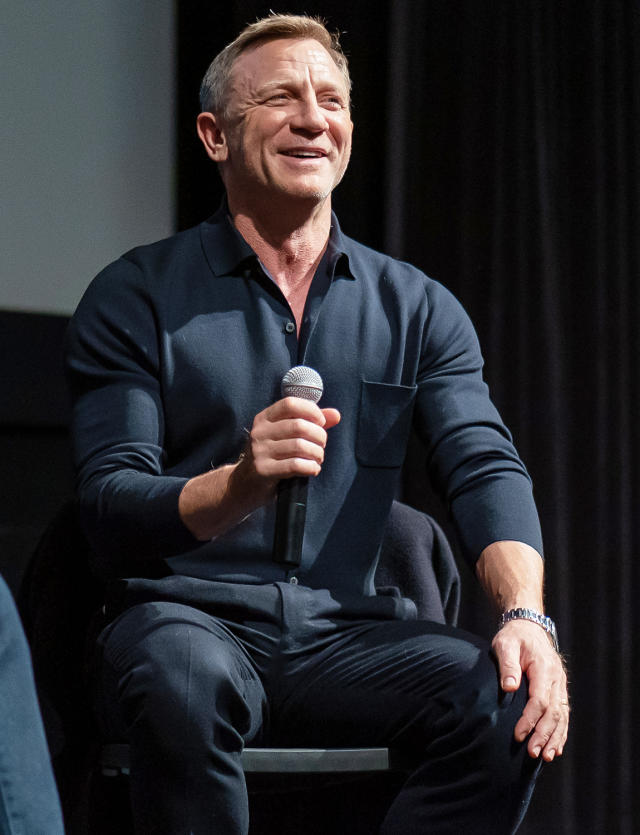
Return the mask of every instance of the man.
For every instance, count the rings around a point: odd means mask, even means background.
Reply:
[[[97,276],[70,325],[68,365],[74,400],[74,440],[82,515],[101,571],[124,580],[113,584],[96,664],[98,707],[107,733],[131,743],[133,813],[140,832],[246,833],[247,803],[239,755],[244,744],[319,745],[392,744],[414,758],[414,771],[384,818],[382,833],[511,832],[524,814],[539,762],[562,754],[568,727],[566,677],[543,615],[541,541],[529,479],[488,396],[475,335],[463,311],[446,290],[414,269],[345,238],[331,212],[331,194],[345,172],[351,149],[350,84],[345,56],[323,25],[306,17],[272,16],[250,26],[214,60],[203,82],[198,134],[225,182],[227,202],[210,221],[156,245],[133,250]],[[464,551],[505,621],[490,650],[480,639],[441,625],[417,621],[411,601],[376,595],[371,579],[412,423],[427,444],[432,478],[449,503]],[[301,566],[291,571],[271,559],[277,483],[293,477],[310,477],[309,499]],[[324,381],[323,405],[278,393],[282,374],[299,363],[318,369]]]

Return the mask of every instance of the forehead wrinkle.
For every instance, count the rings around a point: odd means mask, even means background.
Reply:
[[[262,91],[272,88],[300,82],[313,85],[315,76],[325,84],[329,80],[334,88],[341,91],[349,98],[349,93],[346,83],[340,70],[333,58],[322,45],[310,46],[304,51],[304,57],[290,54],[300,42],[292,39],[290,48],[285,49],[280,55],[272,57],[273,69],[270,78],[260,78],[265,66],[260,62],[256,64],[251,58],[260,50],[260,45],[245,54],[249,61],[249,65],[244,72],[237,65],[233,68],[229,82],[229,90],[238,105],[238,99],[245,98],[245,102],[251,101],[255,102]],[[334,70],[336,74],[335,80],[331,77]],[[241,55],[237,61],[243,60]]]
[[[326,64],[330,61],[333,65],[335,63],[327,51],[321,48],[321,49],[310,48],[308,51],[308,55],[311,56],[314,62],[321,62]]]
[[[338,89],[341,85],[332,81],[329,74],[325,72],[314,73],[314,68],[303,62],[302,67],[296,67],[296,72],[276,75],[260,84],[258,88],[259,91],[265,91],[280,87],[288,87],[300,85],[305,86],[312,86],[320,80],[325,84],[329,82]]]
[[[293,70],[297,74],[302,74],[309,78],[314,71],[318,71],[324,75],[331,71],[331,67],[327,60],[316,60],[310,61],[293,57],[281,57],[278,62],[281,66],[274,72],[285,72]]]

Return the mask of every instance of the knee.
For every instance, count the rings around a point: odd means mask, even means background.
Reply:
[[[181,746],[190,737],[210,736],[216,724],[227,722],[241,732],[250,720],[243,692],[246,677],[238,668],[238,662],[223,639],[202,620],[199,613],[180,611],[188,608],[172,604],[168,605],[143,604],[125,615],[107,637],[104,644],[105,696],[115,698],[119,717],[128,737],[134,727],[159,728],[164,739],[176,738]]]
[[[443,639],[438,658],[438,668],[431,680],[434,684],[433,699],[426,701],[422,717],[423,728],[420,737],[414,737],[414,745],[421,736],[423,746],[427,744],[432,753],[463,749],[469,752],[473,749],[479,756],[499,760],[510,756],[515,726],[526,703],[527,689],[525,680],[517,693],[505,693],[500,686],[497,664],[487,643],[461,633]]]
[[[515,741],[514,732],[516,724],[524,709],[527,698],[527,685],[525,676],[518,691],[506,694],[500,687],[499,674],[495,660],[490,652],[486,651],[479,654],[475,663],[468,673],[464,691],[460,696],[456,711],[457,731],[465,746],[472,750],[490,773],[504,776],[508,782],[508,765],[520,760],[525,747]]]

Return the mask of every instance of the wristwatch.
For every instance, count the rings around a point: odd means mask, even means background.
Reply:
[[[502,614],[499,620],[498,626],[499,630],[512,620],[523,619],[531,621],[539,625],[546,631],[550,638],[556,652],[560,652],[555,622],[551,618],[541,613],[531,609],[525,608],[517,608],[506,611]]]

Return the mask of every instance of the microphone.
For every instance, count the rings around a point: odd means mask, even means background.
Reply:
[[[272,557],[275,562],[290,567],[300,566],[306,514],[308,477],[295,477],[279,481],[278,488],[274,540]],[[281,383],[282,397],[292,396],[299,397],[318,403],[323,391],[323,383],[321,377],[315,370],[305,366],[297,366],[290,369],[284,376]]]

